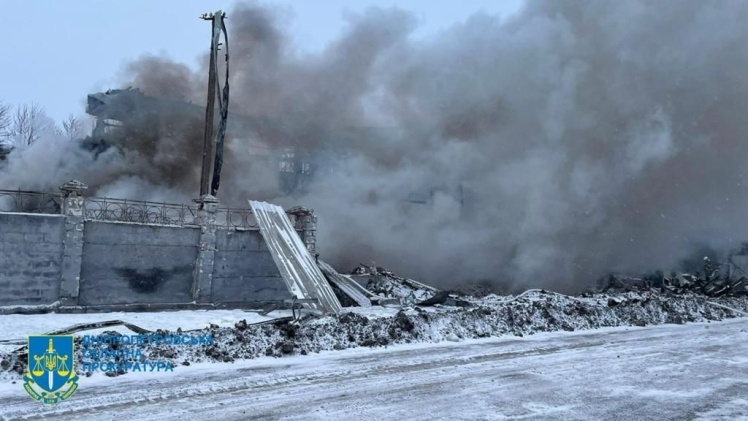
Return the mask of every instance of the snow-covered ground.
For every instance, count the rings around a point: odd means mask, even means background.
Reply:
[[[116,320],[124,321],[152,331],[158,329],[176,331],[179,327],[183,330],[202,329],[211,324],[223,327],[233,326],[241,320],[245,320],[249,323],[256,323],[282,317],[291,316],[291,310],[279,310],[271,312],[264,316],[255,311],[231,310],[191,310],[187,311],[149,312],[121,312],[99,313],[63,314],[34,314],[30,315],[18,314],[0,315],[0,340],[17,340],[26,341],[25,335],[38,335],[69,327],[77,324]],[[80,334],[94,335],[99,334],[103,331],[117,330],[124,334],[133,334],[126,329],[119,327],[85,331]],[[19,345],[7,345],[0,342],[0,352],[10,352]]]
[[[79,391],[70,399],[54,407],[42,407],[27,396],[20,383],[0,382],[0,419],[94,420],[134,419],[139,420],[166,420],[331,419],[422,420],[445,419],[482,420],[506,419],[595,420],[615,420],[748,419],[748,319],[741,318],[718,322],[640,327],[603,328],[592,331],[540,333],[531,336],[465,340],[457,343],[408,344],[374,349],[360,348],[309,355],[239,361],[229,364],[203,363],[179,368],[172,373],[133,373],[112,379],[99,375],[81,379]]]
[[[365,308],[349,308],[341,314],[322,317],[306,316],[298,324],[276,319],[281,316],[287,316],[289,312],[275,312],[265,316],[249,311],[179,311],[152,313],[5,315],[0,317],[0,381],[18,379],[26,369],[27,362],[24,350],[13,352],[26,342],[21,335],[46,333],[75,324],[118,319],[136,326],[116,326],[77,333],[76,370],[82,376],[92,369],[85,364],[92,354],[110,356],[97,362],[113,363],[114,353],[122,354],[124,364],[160,361],[177,366],[216,361],[228,363],[240,360],[313,354],[322,351],[416,343],[431,343],[493,337],[530,335],[543,332],[584,330],[622,326],[640,326],[721,320],[748,314],[748,297],[723,297],[712,300],[696,295],[671,296],[654,292],[570,297],[538,290],[515,297],[485,300],[482,304],[465,307]],[[128,345],[124,351],[115,344],[94,344],[86,358],[80,343],[83,335],[95,335],[111,330],[128,335],[130,328],[176,332],[191,331],[190,335],[211,339],[212,345],[182,346],[153,343]],[[116,364],[107,369],[118,371]],[[119,374],[128,374],[126,368]]]

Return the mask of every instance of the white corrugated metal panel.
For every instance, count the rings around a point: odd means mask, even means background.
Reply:
[[[343,309],[337,298],[296,231],[285,211],[282,207],[264,202],[248,201],[259,225],[260,231],[283,278],[290,292],[300,299],[306,299],[315,298],[319,300],[319,305],[311,304],[313,308],[329,312],[338,313]]]
[[[332,282],[346,294],[355,301],[362,307],[371,307],[372,305],[371,300],[366,295],[372,295],[370,292],[351,279],[340,274],[328,264],[321,260],[319,260],[318,265],[323,274]]]

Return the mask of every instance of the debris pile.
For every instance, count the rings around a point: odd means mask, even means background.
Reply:
[[[671,273],[668,277],[661,272],[643,277],[634,277],[618,275],[611,275],[606,278],[601,289],[606,292],[647,291],[656,291],[678,295],[685,294],[699,294],[709,297],[719,297],[728,295],[739,296],[748,295],[748,276],[736,265],[731,262],[719,264],[714,264],[708,257],[704,257],[703,264],[703,271],[698,272],[694,275],[687,273]]]
[[[395,275],[390,271],[380,267],[368,266],[361,264],[351,272],[351,278],[361,283],[365,283],[366,289],[379,296],[398,299],[403,305],[414,305],[431,298],[437,294],[438,290],[434,288],[411,279],[403,278]]]
[[[695,293],[699,293],[711,297],[718,297],[726,295],[748,295],[748,283],[745,277],[741,277],[737,279],[731,279],[719,277],[714,279],[710,279],[706,277],[698,277],[688,274],[681,274],[670,278],[664,278],[662,288],[676,294],[681,294],[690,292]]]
[[[362,347],[375,347],[418,342],[457,341],[472,338],[498,337],[507,335],[524,336],[540,332],[569,331],[621,326],[639,326],[719,320],[748,314],[748,297],[726,296],[708,299],[702,295],[686,294],[676,296],[654,292],[611,294],[600,293],[577,297],[572,297],[540,290],[532,290],[520,295],[505,297],[489,296],[480,300],[462,297],[464,301],[472,304],[468,307],[456,307],[444,305],[391,310],[387,315],[370,315],[349,309],[338,315],[332,314],[322,317],[308,315],[296,321],[285,319],[269,323],[249,324],[244,321],[228,327],[211,325],[195,333],[212,335],[215,344],[192,347],[177,347],[161,344],[137,345],[148,359],[154,356],[168,360],[176,367],[197,362],[224,362],[270,356],[301,355],[323,351]],[[20,352],[0,354],[0,376],[16,378],[24,372],[26,365],[25,350]],[[390,275],[376,271],[376,275],[387,280]],[[76,347],[79,362],[82,358],[80,347]]]

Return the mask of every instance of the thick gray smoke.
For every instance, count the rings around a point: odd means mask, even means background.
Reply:
[[[470,280],[487,279],[516,286],[545,286],[562,290],[575,289],[610,271],[639,271],[673,267],[691,252],[705,246],[726,248],[748,238],[748,192],[744,183],[748,141],[748,84],[744,83],[748,60],[748,3],[741,1],[670,0],[656,1],[547,1],[530,1],[521,13],[506,21],[481,13],[427,40],[413,40],[414,19],[404,11],[374,8],[352,19],[343,33],[320,54],[299,54],[288,40],[283,23],[272,8],[244,4],[228,14],[233,69],[231,113],[281,122],[282,129],[256,129],[256,137],[272,146],[294,145],[312,156],[321,167],[307,194],[288,199],[280,193],[275,169],[251,158],[241,133],[231,133],[221,200],[255,198],[314,207],[320,219],[321,256],[346,269],[359,262],[372,262],[446,287]],[[203,72],[191,74],[177,64],[149,59],[131,65],[133,82],[152,95],[203,97]],[[174,187],[195,184],[163,181],[136,173],[123,173],[111,185],[135,195],[131,177],[146,177],[142,186]],[[170,145],[180,151],[180,136],[173,136]],[[183,188],[178,192],[190,198],[196,194]],[[144,152],[130,151],[131,161]]]

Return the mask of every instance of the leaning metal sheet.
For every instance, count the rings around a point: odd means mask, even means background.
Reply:
[[[296,231],[283,208],[265,202],[249,201],[251,207],[259,226],[260,231],[283,278],[290,292],[300,299],[317,298],[320,304],[311,304],[312,308],[327,312],[340,313],[342,308],[340,303]]]
[[[333,283],[352,299],[358,303],[362,307],[372,307],[371,300],[365,295],[374,295],[351,279],[340,274],[326,262],[319,260],[318,262],[318,266],[324,275]]]

